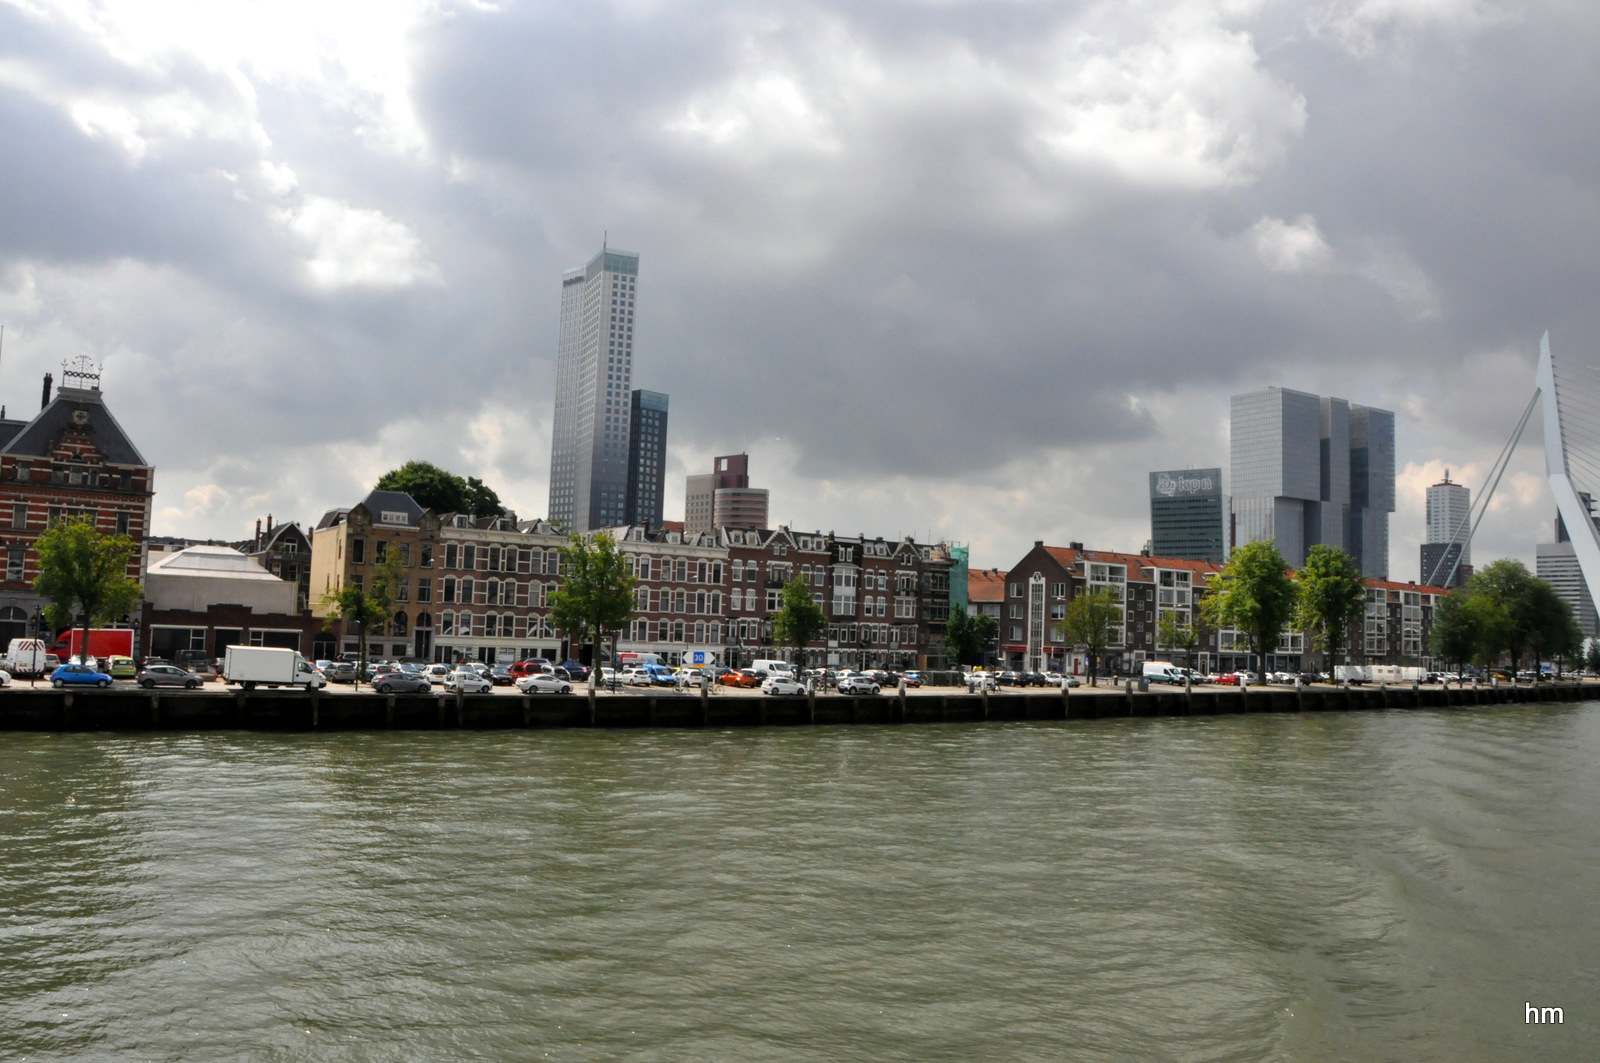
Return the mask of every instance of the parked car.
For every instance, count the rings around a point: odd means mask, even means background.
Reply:
[[[1080,680],[1073,676],[1055,672],[1044,673],[1045,685],[1059,688],[1064,686],[1070,689],[1081,686]]]
[[[989,672],[973,671],[966,676],[966,685],[969,692],[973,692],[985,690],[992,691],[998,690],[997,674]]]
[[[920,672],[911,671],[899,674],[891,673],[891,682],[897,685],[902,679],[908,688],[918,688],[922,686],[924,682],[923,678]]]
[[[452,671],[446,678],[443,685],[445,691],[471,694],[476,693],[487,693],[492,691],[492,683],[475,669],[465,666]]]
[[[738,671],[730,670],[719,676],[719,682],[725,686],[741,688],[760,688],[761,681],[752,670],[747,669]]]
[[[132,657],[116,655],[109,658],[106,672],[114,679],[132,679],[137,677],[138,670],[133,661]]]
[[[561,667],[565,668],[568,674],[573,682],[586,682],[589,676],[589,669],[580,662],[575,660],[562,661]]]
[[[649,686],[653,685],[653,678],[648,667],[634,667],[624,669],[620,676],[620,682],[624,685]]]
[[[427,677],[417,672],[406,669],[398,669],[377,677],[374,682],[374,689],[379,693],[430,693],[432,687]]]
[[[204,682],[202,677],[185,669],[169,664],[154,664],[136,673],[136,680],[142,688],[152,689],[158,686],[173,686],[196,689]]]
[[[804,686],[797,680],[788,675],[773,675],[762,682],[761,689],[764,695],[799,695],[805,692]]]
[[[439,685],[443,684],[453,669],[448,664],[438,663],[429,666],[424,672],[431,685]]]
[[[552,693],[557,694],[571,694],[573,690],[572,683],[557,678],[554,674],[538,672],[522,676],[515,681],[516,688],[526,694]]]
[[[675,685],[680,689],[699,688],[705,675],[705,669],[697,667],[679,669],[675,677]]]
[[[853,675],[839,682],[838,690],[839,694],[867,694],[876,695],[880,693],[882,688],[873,678],[867,675]]]
[[[11,686],[11,674],[7,671],[0,669],[0,688],[5,688]]]
[[[69,685],[92,685],[100,687],[110,687],[112,680],[110,676],[87,664],[70,663],[59,667],[51,673],[50,680],[53,686],[59,688]]]
[[[510,670],[510,666],[505,664],[496,664],[491,669],[488,677],[493,685],[500,686],[509,686],[513,684],[516,677]]]
[[[330,683],[354,683],[356,679],[356,665],[347,661],[338,660],[329,662],[323,673],[326,680]]]
[[[515,678],[520,678],[526,675],[549,671],[552,663],[542,658],[529,658],[509,664],[509,668]]]
[[[656,665],[646,665],[645,668],[651,676],[653,685],[670,687],[675,685],[676,679],[673,670],[664,666]],[[585,679],[587,675],[586,668],[583,672]]]

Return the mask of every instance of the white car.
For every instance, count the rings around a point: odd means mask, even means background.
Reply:
[[[837,689],[840,694],[867,694],[876,695],[881,692],[880,686],[869,677],[861,674],[854,674],[839,679]]]
[[[561,679],[552,674],[534,673],[518,678],[515,682],[516,689],[527,694],[548,693],[563,694],[571,694],[573,689],[571,683]]]
[[[1078,687],[1082,684],[1076,677],[1055,672],[1046,672],[1045,676],[1047,685],[1059,688],[1064,686],[1070,689]]]
[[[431,684],[438,685],[445,683],[452,671],[449,665],[440,663],[429,666],[425,672],[426,676]]]
[[[652,676],[647,669],[636,667],[624,669],[620,676],[620,680],[623,685],[651,686],[653,682]]]
[[[0,670],[0,688],[10,687],[12,678],[8,671]]]
[[[805,693],[804,685],[789,676],[773,676],[763,681],[760,688],[763,694],[772,695],[796,695]]]
[[[487,693],[492,691],[492,683],[486,678],[474,670],[463,668],[452,672],[445,678],[443,685],[444,690],[449,692],[472,693]]]
[[[966,677],[966,686],[970,692],[985,690],[998,691],[998,682],[995,674],[987,672],[971,672]]]

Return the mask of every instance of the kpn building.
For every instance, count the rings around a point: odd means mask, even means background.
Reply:
[[[1151,522],[1150,556],[1224,563],[1230,548],[1228,497],[1222,493],[1221,468],[1152,471],[1149,475]]]

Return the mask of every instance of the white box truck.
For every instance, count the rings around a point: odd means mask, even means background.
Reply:
[[[249,690],[261,685],[272,687],[293,686],[315,689],[326,685],[326,679],[299,652],[288,648],[231,645],[226,648],[223,668],[225,681]]]

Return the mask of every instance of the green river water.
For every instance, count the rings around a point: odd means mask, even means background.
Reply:
[[[1600,1054],[1600,703],[1445,712],[1345,713],[1035,724],[623,732],[140,735],[0,734],[0,1060],[1041,1060],[1581,1060]],[[1561,1025],[1526,1023],[1526,1004],[1563,1008]]]

